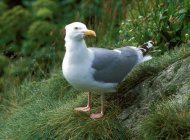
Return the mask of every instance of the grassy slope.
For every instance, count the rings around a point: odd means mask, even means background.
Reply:
[[[0,134],[0,139],[17,139],[21,140],[28,139],[34,140],[32,139],[71,139],[75,140],[82,139],[127,139],[131,139],[130,131],[123,127],[121,122],[115,119],[117,115],[121,112],[121,106],[116,102],[119,96],[115,95],[115,99],[111,98],[106,104],[108,110],[104,118],[100,120],[92,120],[88,118],[89,114],[83,113],[78,113],[73,111],[74,107],[86,103],[86,97],[85,93],[79,92],[70,87],[67,82],[63,78],[61,72],[54,72],[49,79],[36,82],[25,82],[21,87],[10,90],[12,91],[7,91],[7,99],[3,101],[1,105]],[[130,74],[127,80],[122,83],[119,89],[120,93],[125,92],[131,88],[133,88],[136,84],[150,76],[153,76],[177,60],[182,59],[190,55],[190,48],[186,47],[182,47],[182,48],[171,53],[169,53],[157,58],[155,58],[149,62],[139,66]],[[95,112],[98,105],[98,96],[95,95],[93,105],[95,109],[91,111]]]
[[[125,129],[117,129],[120,127],[120,123],[114,119],[118,109],[110,104],[110,110],[115,110],[115,114],[112,112],[108,112],[104,119],[99,121],[95,120],[90,120],[88,114],[82,113],[77,113],[73,111],[74,106],[85,104],[86,99],[84,93],[78,92],[69,86],[63,78],[62,74],[59,72],[54,72],[57,74],[53,74],[50,79],[38,82],[26,83],[22,87],[18,89],[14,89],[7,94],[15,96],[4,102],[3,110],[1,114],[2,119],[0,125],[1,129],[0,138],[5,139],[5,138],[12,139],[43,139],[47,138],[68,139],[87,139],[95,138],[110,139],[111,137],[117,139],[126,139],[126,134]],[[107,135],[101,135],[102,133]],[[96,98],[95,103],[96,105]]]

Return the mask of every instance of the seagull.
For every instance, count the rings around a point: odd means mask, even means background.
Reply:
[[[63,60],[62,64],[62,68],[63,74],[65,78],[73,87],[77,89],[88,93],[87,102],[87,106],[83,107],[78,107],[73,110],[77,111],[88,112],[91,108],[91,96],[92,92],[99,93],[101,102],[101,108],[100,112],[91,114],[89,118],[96,119],[103,117],[105,113],[105,93],[109,93],[116,92],[116,88],[120,82],[124,79],[134,66],[138,64],[151,59],[152,57],[149,55],[147,55],[148,51],[153,47],[153,41],[149,41],[141,46],[139,47],[128,46],[111,50],[103,48],[87,47],[84,38],[87,36],[92,36],[96,37],[96,33],[92,30],[87,29],[86,25],[80,22],[74,22],[65,26],[66,35],[65,38],[65,43],[66,51]]]

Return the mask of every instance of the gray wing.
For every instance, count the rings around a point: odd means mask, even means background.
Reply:
[[[129,47],[125,47],[121,48],[118,48],[119,51],[121,51],[121,53],[117,52],[118,51],[109,50],[101,48],[88,48],[94,53],[95,57],[93,61],[92,67],[95,69],[94,78],[95,80],[108,83],[117,83],[123,80],[124,78],[138,62],[138,55],[135,49],[133,49]]]

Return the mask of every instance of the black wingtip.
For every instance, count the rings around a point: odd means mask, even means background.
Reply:
[[[147,53],[148,53],[151,48],[153,47],[154,43],[152,40],[149,41],[143,44],[140,48],[141,52],[142,51],[144,57]]]
[[[147,42],[152,43],[150,44],[154,45],[154,42],[151,40]]]

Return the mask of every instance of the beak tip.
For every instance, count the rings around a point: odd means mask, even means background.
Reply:
[[[92,36],[96,37],[96,33],[92,30],[87,30],[83,32],[85,33],[84,34],[87,36]]]

